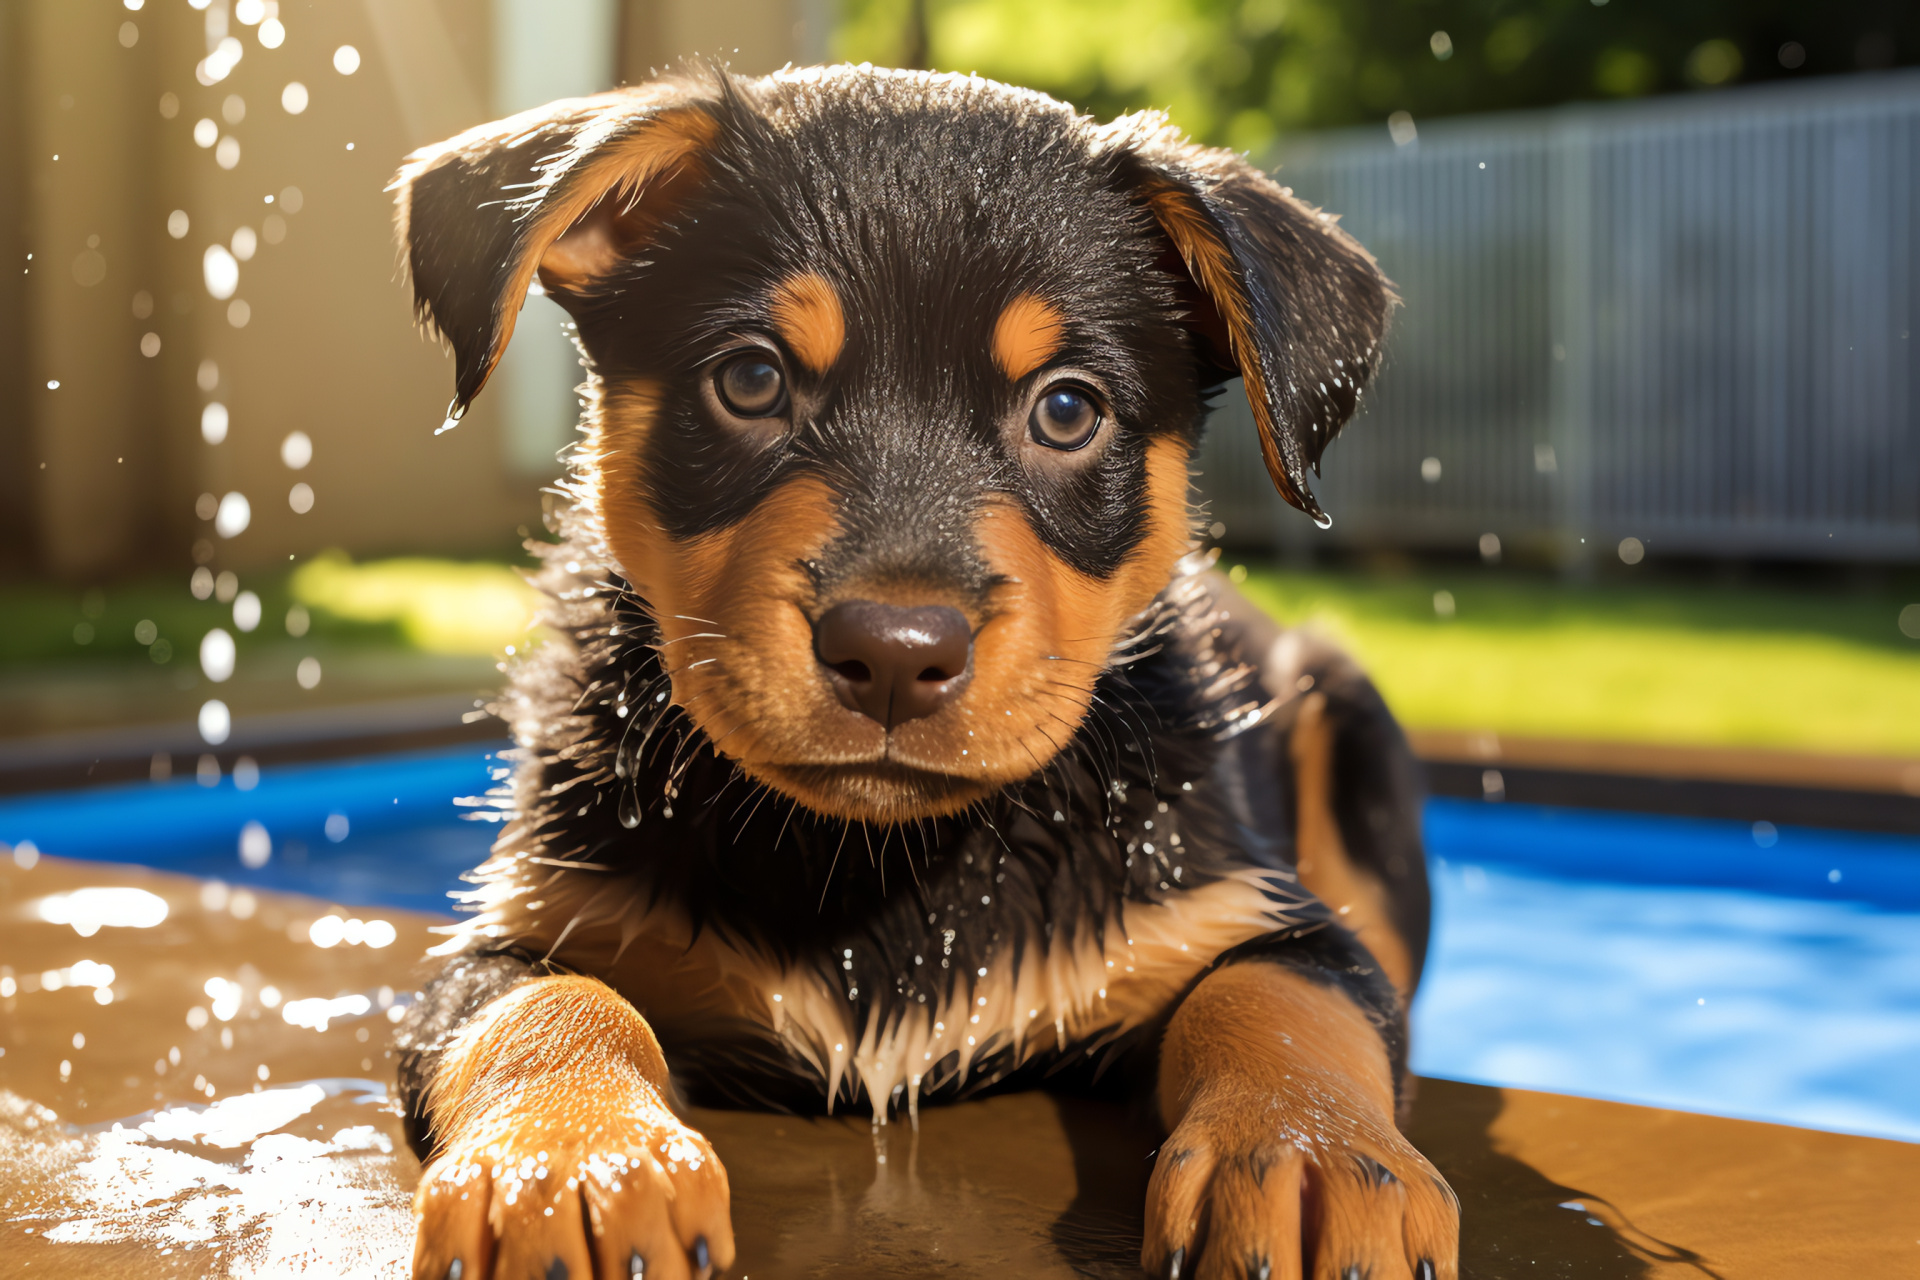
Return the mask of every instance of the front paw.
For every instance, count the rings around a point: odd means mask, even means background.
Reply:
[[[1161,1149],[1149,1186],[1142,1263],[1151,1276],[1210,1280],[1456,1280],[1459,1202],[1437,1171],[1383,1116],[1375,1116],[1362,1099],[1337,1097],[1247,1094],[1197,1101]]]
[[[414,1280],[583,1280],[642,1277],[646,1280],[701,1280],[730,1265],[734,1256],[727,1175],[703,1136],[678,1121],[650,1085],[638,1084],[611,1099],[601,1089],[521,1091],[453,1136],[424,1170],[415,1203],[418,1232],[413,1267]]]

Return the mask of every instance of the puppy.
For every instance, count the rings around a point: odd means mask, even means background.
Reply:
[[[1213,390],[1242,377],[1272,478],[1290,502],[1321,519],[1306,478],[1375,368],[1393,294],[1361,247],[1238,156],[1193,145],[1153,114],[1097,125],[1050,98],[978,79],[842,67],[743,79],[708,70],[551,106],[474,130],[410,158],[394,185],[418,313],[454,350],[457,420],[495,368],[535,282],[570,312],[586,372],[584,419],[552,545],[535,543],[553,639],[519,665],[501,708],[520,744],[498,839],[438,973],[401,1028],[401,1086],[422,1175],[416,1276],[704,1276],[733,1262],[727,1176],[705,1140],[675,1117],[673,1099],[803,1111],[869,1108],[880,1118],[992,1088],[1133,1088],[1166,1127],[1147,1202],[1142,1265],[1163,1276],[1454,1277],[1458,1207],[1442,1179],[1398,1131],[1407,1008],[1424,952],[1428,910],[1412,759],[1378,695],[1343,656],[1266,622],[1196,555],[1188,472]]]

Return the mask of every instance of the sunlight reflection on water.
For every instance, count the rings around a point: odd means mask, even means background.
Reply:
[[[34,905],[40,919],[52,924],[69,925],[82,937],[90,937],[102,927],[152,929],[168,917],[168,903],[157,895],[138,888],[99,886],[79,889],[69,893],[52,895],[41,899]]]
[[[305,1274],[346,1277],[402,1275],[413,1244],[409,1194],[392,1174],[392,1140],[372,1124],[341,1123],[366,1104],[385,1105],[385,1089],[371,1081],[325,1080],[236,1095],[203,1106],[183,1105],[76,1135],[54,1113],[20,1096],[0,1090],[0,1171],[13,1186],[59,1187],[58,1220],[39,1233],[51,1244],[141,1244],[163,1253],[205,1251],[210,1272],[234,1276]],[[282,1131],[324,1110],[331,1118],[313,1138]]]

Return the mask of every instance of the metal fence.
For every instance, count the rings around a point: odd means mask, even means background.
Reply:
[[[1248,547],[1345,546],[1472,549],[1484,533],[1565,561],[1639,538],[1649,555],[1920,561],[1920,369],[1910,339],[1920,306],[1920,74],[1893,73],[1625,104],[1433,122],[1402,146],[1382,128],[1314,135],[1282,151],[1280,177],[1306,199],[1336,212],[1396,281],[1403,298],[1380,373],[1360,415],[1328,452],[1319,493],[1335,524],[1322,534],[1271,496],[1237,387],[1216,415],[1199,480],[1232,544]]]

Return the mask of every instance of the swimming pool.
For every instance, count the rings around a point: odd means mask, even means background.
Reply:
[[[1435,887],[1435,939],[1414,1019],[1414,1068],[1425,1075],[1549,1090],[1920,1141],[1920,838],[1438,799],[1427,805],[1426,829]],[[229,776],[205,787],[190,779],[0,799],[0,841],[68,857],[132,862],[239,884],[304,892],[339,903],[446,911],[446,894],[484,854],[496,829],[452,801],[485,791],[503,766],[493,752],[464,747],[335,763],[266,767],[245,791]]]

